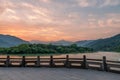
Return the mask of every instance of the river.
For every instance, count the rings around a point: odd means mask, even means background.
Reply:
[[[111,60],[120,61],[120,53],[114,52],[97,52],[93,53],[84,53],[80,54],[82,53],[74,54],[69,54],[70,57],[81,58],[82,58],[84,54],[85,56],[86,54],[87,58],[98,59],[102,59],[103,56],[106,56],[107,60]],[[62,54],[64,55],[57,55],[54,57],[65,57],[66,54]]]
[[[73,54],[69,54],[68,53],[69,57],[78,58],[82,58],[84,54],[85,55],[86,55],[87,58],[98,59],[102,59],[103,56],[106,56],[107,60],[111,60],[120,61],[120,53],[114,52],[95,52],[93,53],[77,53]],[[58,55],[54,55],[54,57],[66,57],[67,54],[60,54]],[[6,55],[0,55],[0,59],[2,57],[6,57]],[[17,56],[13,55],[15,56],[10,56],[13,57],[19,57],[21,56]],[[50,57],[48,56],[41,56],[44,57]],[[31,57],[33,57],[32,55]]]

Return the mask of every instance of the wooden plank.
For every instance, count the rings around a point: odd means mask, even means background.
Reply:
[[[68,61],[71,63],[78,63],[82,64],[83,61]]]
[[[65,58],[53,58],[54,60],[57,59],[67,59]]]
[[[52,61],[55,63],[63,63],[67,62],[63,60],[61,61]]]
[[[102,59],[87,59],[88,62],[88,60],[93,61],[102,61]]]
[[[108,64],[107,63],[108,67],[113,67],[120,68],[120,64]]]
[[[99,65],[103,63],[101,62],[97,62],[87,61],[87,64],[95,64]]]
[[[120,61],[115,61],[107,60],[107,63],[120,63]]]
[[[83,60],[83,58],[69,58],[69,60]]]

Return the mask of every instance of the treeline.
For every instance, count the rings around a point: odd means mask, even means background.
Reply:
[[[57,53],[55,54],[64,53],[80,53],[89,52],[93,52],[93,49],[82,47],[77,47],[77,45],[75,44],[73,44],[69,46],[57,46],[49,44],[23,44],[15,47],[5,48],[0,48],[0,53],[3,54],[46,54]]]
[[[91,48],[92,48],[97,51],[109,51],[120,52],[120,40],[115,40],[117,41],[114,41],[110,43],[106,41],[102,42],[100,42],[97,44],[92,46]]]
[[[101,39],[94,41],[95,42],[88,47],[95,49],[93,50],[102,51],[111,51],[120,52],[120,34],[117,35],[109,38]]]
[[[120,45],[117,46],[112,48],[111,51],[120,52]]]

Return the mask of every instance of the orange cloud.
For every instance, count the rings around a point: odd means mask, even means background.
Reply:
[[[112,7],[112,6],[119,5],[119,0],[102,0],[100,4],[99,1],[95,0],[57,0],[55,1],[49,0],[4,0],[0,0],[0,33],[3,34],[8,34],[19,37],[26,40],[35,40],[52,41],[64,39],[73,41],[78,40],[93,39],[108,35],[119,33],[120,27],[119,28],[120,22],[120,17],[119,10],[117,9],[113,10]],[[109,7],[109,10],[107,10],[108,8],[102,8],[106,6],[108,6]],[[110,12],[113,12],[113,14],[107,14]],[[6,1],[7,1],[7,5],[6,3],[3,2]],[[100,6],[104,3],[106,3],[102,6]],[[100,11],[95,11],[98,10]]]
[[[0,33],[3,34],[9,34],[15,36],[17,36],[23,39],[28,40],[34,40],[32,39],[47,41],[52,41],[62,39],[67,39],[68,37],[69,36],[65,36],[63,32],[58,31],[55,29],[51,27],[46,27],[48,26],[44,27],[46,26],[42,27],[27,26],[19,24],[14,25],[16,24],[11,24],[7,25],[3,24],[5,25],[0,26]]]

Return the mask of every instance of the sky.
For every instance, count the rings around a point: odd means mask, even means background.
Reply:
[[[48,41],[67,40],[72,41],[87,40],[103,38],[109,37],[118,34],[120,34],[120,0],[0,0],[0,34],[4,34],[16,36],[28,41],[33,40]]]

